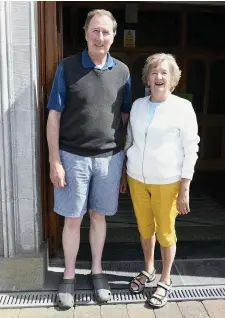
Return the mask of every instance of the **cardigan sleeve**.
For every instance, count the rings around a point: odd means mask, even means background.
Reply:
[[[130,116],[127,127],[126,141],[124,149],[124,150],[126,156],[128,149],[132,146],[133,142],[132,124],[132,120],[135,109],[136,101],[132,104],[130,115]]]
[[[129,120],[127,127],[126,143],[125,144],[124,151],[126,155],[128,150],[132,145],[133,143],[133,137],[132,132],[131,121]]]
[[[181,130],[181,139],[182,145],[184,152],[184,158],[181,177],[184,178],[189,179],[191,180],[193,176],[194,170],[194,169],[198,156],[197,154],[199,149],[198,143],[199,144],[200,139],[198,135],[198,126],[196,116],[193,108],[191,103],[189,104],[187,108],[185,114],[183,124],[183,126]]]

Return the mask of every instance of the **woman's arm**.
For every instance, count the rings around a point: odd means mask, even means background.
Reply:
[[[197,153],[199,149],[198,142],[199,144],[200,139],[198,135],[198,126],[196,117],[195,113],[191,104],[190,105],[184,115],[183,128],[182,126],[181,133],[181,141],[184,152],[184,158],[182,170],[182,178],[192,180],[195,165],[198,157]]]
[[[194,170],[195,165],[198,157],[197,154],[199,148],[198,145],[200,139],[198,135],[198,128],[196,116],[192,106],[191,104],[187,111],[187,115],[185,113],[183,125],[181,132],[181,138],[182,146],[184,150],[184,158],[182,170],[182,175],[180,189],[177,200],[177,209],[180,214],[186,214],[190,212],[189,201],[189,196],[190,184],[193,176]]]
[[[126,155],[129,148],[132,146],[133,142],[133,138],[131,124],[130,119],[127,126],[127,131],[125,147],[124,148],[125,156],[123,166],[121,179],[120,190],[121,193],[125,193],[127,190],[127,186],[126,171],[127,155]]]

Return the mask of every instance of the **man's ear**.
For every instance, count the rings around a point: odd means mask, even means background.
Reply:
[[[85,35],[85,39],[87,42],[87,33],[85,29],[84,28]]]

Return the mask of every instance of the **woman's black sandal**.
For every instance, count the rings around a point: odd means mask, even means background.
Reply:
[[[170,285],[168,285],[162,282],[158,282],[157,287],[157,288],[159,287],[165,290],[165,294],[163,295],[159,295],[161,294],[154,293],[148,301],[148,304],[152,307],[156,308],[160,308],[166,305],[169,296],[172,290],[172,281]],[[154,299],[155,299],[161,303],[158,304],[151,301]]]
[[[150,274],[144,270],[139,273],[136,277],[132,279],[129,285],[130,290],[134,293],[141,293],[144,289],[147,283],[154,281],[156,277],[156,272],[155,268],[151,274]],[[144,276],[145,278],[145,282],[143,283],[139,280]],[[137,287],[137,289],[135,289],[131,287],[134,283]]]

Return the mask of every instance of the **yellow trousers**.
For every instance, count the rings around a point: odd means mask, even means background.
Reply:
[[[170,184],[156,185],[146,184],[136,180],[128,176],[128,182],[132,201],[137,221],[139,231],[142,238],[145,239],[151,238],[156,232],[157,236],[158,243],[163,247],[168,247],[174,245],[177,241],[175,229],[175,220],[178,213],[176,206],[176,201],[180,186],[180,181]]]

